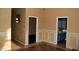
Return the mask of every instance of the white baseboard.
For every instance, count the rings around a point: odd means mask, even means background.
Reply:
[[[25,46],[27,44],[25,44],[19,40],[15,39],[17,40],[13,39],[14,40]]]
[[[41,40],[41,41],[49,42],[49,43],[56,44],[56,40],[55,39],[56,39],[56,31],[55,30],[47,30],[47,29],[42,29],[42,30],[39,30],[39,33],[41,33],[41,38],[40,38],[40,34],[39,34],[39,40]],[[51,42],[50,39],[54,39]],[[45,36],[47,34],[47,36]],[[53,36],[52,36],[53,35]],[[47,38],[46,37],[47,37]],[[47,39],[47,40],[46,40]]]

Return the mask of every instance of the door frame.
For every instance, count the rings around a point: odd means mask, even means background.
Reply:
[[[67,48],[67,43],[68,37],[68,33],[69,21],[69,17],[67,16],[60,16],[56,17],[56,44],[58,44],[57,40],[58,41],[57,39],[58,35],[58,18],[67,18],[67,29],[66,40],[66,46]]]
[[[36,41],[37,43],[39,39],[38,36],[38,17],[36,16],[28,16],[28,39],[27,43],[29,44],[29,18],[31,17],[36,18]]]

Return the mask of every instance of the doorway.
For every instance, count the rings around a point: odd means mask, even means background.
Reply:
[[[29,19],[29,27],[28,40],[28,44],[36,43],[38,38],[38,17],[32,16],[30,16]]]
[[[56,21],[57,25],[56,28],[57,26],[56,30],[56,34],[57,46],[59,46],[63,48],[66,48],[66,44],[67,36],[68,29],[67,31],[68,25],[67,27],[68,21],[68,17],[57,17],[57,23]]]

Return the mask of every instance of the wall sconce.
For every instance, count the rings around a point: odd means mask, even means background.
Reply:
[[[16,23],[20,23],[20,15],[16,15]]]

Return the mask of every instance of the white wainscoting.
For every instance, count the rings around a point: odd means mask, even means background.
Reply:
[[[6,32],[0,32],[0,37],[5,37],[6,36]]]
[[[7,32],[9,31],[5,32],[0,32],[0,50],[11,50],[11,32]]]
[[[11,30],[10,32],[6,31],[8,32],[0,32],[0,37],[5,37],[6,40],[11,40]]]
[[[48,42],[51,43],[56,44],[56,32],[54,30],[50,30],[42,29],[44,30],[39,30],[39,40],[42,41]]]
[[[43,41],[48,42],[54,44],[56,44],[56,31],[54,30],[50,30],[42,29],[44,30],[39,30],[39,41]],[[68,32],[68,38],[66,42],[66,47],[72,49],[79,49],[79,34],[77,33]]]
[[[68,34],[67,47],[68,48],[75,49],[79,49],[79,34],[77,33],[73,33],[69,32]]]

